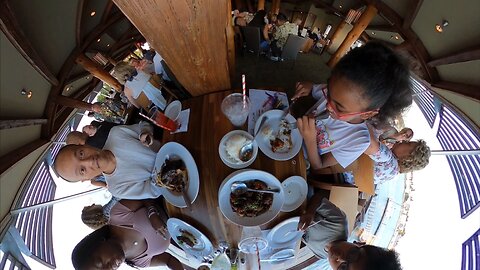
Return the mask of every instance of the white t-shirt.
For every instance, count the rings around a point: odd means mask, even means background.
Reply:
[[[345,168],[358,158],[363,153],[364,153],[370,144],[370,137],[368,128],[365,122],[358,124],[353,124],[328,117],[327,119],[321,120],[316,120],[317,132],[317,146],[320,155],[331,152],[340,165]],[[326,101],[322,92],[322,88],[327,86],[323,84],[324,85],[314,85],[312,92],[313,97],[318,100],[323,100],[316,110],[320,113],[326,109]]]
[[[117,126],[111,129],[103,150],[109,150],[115,155],[116,163],[116,170],[111,174],[104,174],[106,181],[108,190],[116,197],[122,199],[139,199],[156,198],[161,195],[161,190],[151,178],[157,153],[142,144],[139,139],[139,136],[142,132],[152,128],[147,123],[143,123],[127,126]]]

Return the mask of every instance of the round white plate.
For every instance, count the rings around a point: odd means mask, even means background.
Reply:
[[[265,155],[274,160],[283,161],[291,159],[297,155],[301,148],[303,140],[298,129],[292,129],[291,132],[292,147],[289,152],[282,153],[274,152],[272,151],[269,139],[262,134],[262,130],[260,130],[256,140],[260,149]],[[261,115],[256,122],[255,127],[255,135],[259,127],[262,118],[266,116],[269,118],[263,125],[263,127],[269,126],[274,130],[274,134],[278,131],[281,118],[283,114],[283,110],[270,110]],[[288,114],[285,118],[289,123],[296,122],[296,119],[292,115]]]
[[[266,223],[276,217],[282,207],[284,200],[284,193],[281,184],[277,178],[271,174],[263,171],[257,170],[244,169],[239,171],[234,172],[225,178],[220,187],[218,195],[220,209],[223,215],[229,220],[236,224],[243,226],[258,226]],[[231,192],[230,189],[233,182],[253,180],[253,179],[257,179],[266,183],[269,189],[279,188],[280,192],[273,195],[273,202],[269,210],[262,214],[256,217],[242,217],[233,211],[230,202],[230,196]]]
[[[164,162],[167,157],[172,158],[178,158],[182,159],[185,164],[188,174],[188,179],[187,194],[193,204],[198,194],[199,190],[199,174],[197,166],[193,157],[187,149],[182,145],[178,143],[174,142],[168,142],[162,146],[157,154],[155,162],[154,171],[152,174],[155,174],[155,172],[160,172],[162,166]],[[162,194],[167,201],[174,206],[182,208],[187,206],[181,194],[177,195],[171,192],[167,189],[161,186]]]
[[[300,239],[302,233],[296,232],[300,217],[294,217],[284,221],[280,223],[272,229],[270,231],[267,236],[267,239],[270,247],[274,249],[278,248],[287,247],[295,242]],[[292,230],[294,232],[287,233]]]
[[[165,108],[164,113],[167,117],[175,121],[178,117],[181,111],[182,107],[181,102],[177,100],[174,100]]]
[[[275,253],[271,256],[270,256],[269,260],[274,260],[269,263],[271,264],[275,264],[282,263],[288,260],[294,259],[295,257],[295,250],[293,249],[284,249]]]
[[[305,200],[307,196],[308,190],[308,186],[306,181],[303,177],[299,176],[292,176],[281,182],[284,190],[285,200],[281,210],[283,212],[289,212],[294,210],[298,208]]]
[[[195,228],[187,223],[179,219],[175,218],[171,218],[167,220],[167,228],[170,235],[173,240],[186,252],[192,255],[197,256],[207,256],[211,254],[213,250],[213,246],[211,242],[205,235]],[[198,243],[194,247],[190,247],[184,244],[177,240],[177,236],[181,236],[181,230],[187,231],[193,235],[197,239]]]
[[[227,156],[226,148],[226,144],[229,138],[234,135],[238,134],[243,136],[248,140],[253,140],[253,136],[248,133],[248,132],[241,130],[233,130],[226,134],[221,140],[219,144],[219,155],[223,163],[229,167],[235,169],[240,169],[245,168],[252,164],[255,160],[258,152],[258,145],[254,140],[253,144],[254,150],[253,148],[253,153],[252,157],[249,161],[245,162],[241,162],[235,163],[231,158]]]

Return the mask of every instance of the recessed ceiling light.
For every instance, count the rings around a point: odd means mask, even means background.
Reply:
[[[88,79],[87,80],[91,78],[88,76],[84,79]]]
[[[30,99],[32,97],[33,93],[31,90],[22,89],[21,91],[21,95],[27,96],[25,97],[28,99]]]
[[[339,7],[341,10],[343,6],[341,5],[339,5]]]
[[[395,36],[395,39],[398,40],[400,38],[397,36]]]
[[[449,25],[449,22],[447,20],[443,20],[441,24],[436,24],[435,27],[436,31],[440,33],[442,33],[445,27]]]
[[[92,11],[90,14],[91,18],[92,17],[97,13],[94,11]]]
[[[98,40],[97,38],[97,43],[101,41],[100,37]]]
[[[376,35],[376,33],[374,32],[370,32],[373,34],[371,35]]]
[[[111,44],[107,44],[107,47],[111,46],[109,45]]]

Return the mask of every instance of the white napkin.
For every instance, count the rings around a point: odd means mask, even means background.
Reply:
[[[177,130],[173,132],[171,132],[171,134],[183,132],[187,132],[188,128],[189,121],[190,109],[186,109],[181,111],[176,121],[178,126],[179,126]]]

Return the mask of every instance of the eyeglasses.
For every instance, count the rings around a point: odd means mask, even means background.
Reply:
[[[360,258],[360,249],[364,246],[359,247],[355,246],[355,247],[350,249],[347,254],[346,259],[345,261],[341,263],[337,269],[338,270],[348,270],[350,262],[351,263],[357,262]]]
[[[341,113],[336,110],[335,106],[333,106],[333,105],[327,91],[328,91],[326,87],[324,87],[323,89],[322,87],[322,92],[326,101],[327,101],[327,108],[329,112],[335,116],[335,118],[340,119],[354,116],[372,112],[378,112],[378,109],[365,112],[345,113]]]

